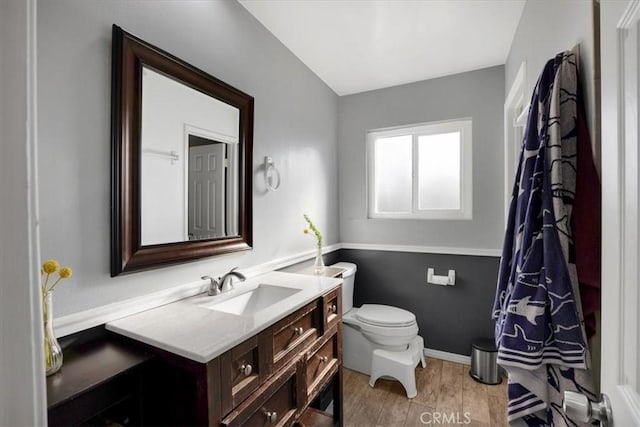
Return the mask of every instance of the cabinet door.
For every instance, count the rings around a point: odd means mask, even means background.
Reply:
[[[313,302],[302,308],[273,325],[267,332],[269,344],[271,368],[270,373],[275,372],[294,358],[305,348],[315,341],[320,335],[321,321],[322,323],[319,300]]]
[[[316,342],[303,356],[303,368],[300,378],[300,384],[301,392],[304,396],[303,400],[306,404],[313,400],[321,389],[328,384],[329,378],[337,372],[340,365],[341,357],[341,336],[338,332],[339,326],[333,328],[326,333],[324,337]]]
[[[222,425],[230,427],[241,426],[289,426],[293,424],[297,413],[296,386],[297,377],[295,361],[272,378],[234,410],[222,421]]]
[[[342,294],[342,288],[338,286],[338,288],[324,295],[322,299],[323,301],[323,315],[324,331],[326,331],[340,322],[342,317],[342,302],[341,298]]]
[[[225,353],[221,357],[221,387],[222,413],[227,414],[236,406],[246,399],[251,393],[255,391],[266,378],[266,361],[262,352],[258,344],[258,337],[254,336]]]

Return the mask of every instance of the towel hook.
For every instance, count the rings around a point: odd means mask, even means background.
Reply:
[[[271,157],[265,156],[264,166],[265,172],[265,184],[267,188],[271,191],[276,191],[280,187],[281,181],[281,177],[280,173],[276,167]]]

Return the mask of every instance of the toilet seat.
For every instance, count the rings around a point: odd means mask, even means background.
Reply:
[[[407,311],[396,307],[382,305],[366,304],[359,308],[354,308],[348,312],[343,317],[343,322],[356,327],[379,348],[404,350],[411,341],[418,333],[418,326],[413,313]],[[364,309],[364,314],[360,312]]]
[[[390,338],[395,337],[402,341],[414,337],[418,332],[418,328],[417,324],[413,324],[400,327],[378,326],[360,322],[359,325],[364,334]]]
[[[358,320],[368,325],[391,328],[411,326],[416,324],[416,318],[414,314],[406,310],[396,307],[386,305],[374,304],[363,304],[358,310],[355,315]]]

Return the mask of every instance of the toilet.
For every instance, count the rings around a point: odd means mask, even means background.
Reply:
[[[400,360],[415,359],[421,361],[424,367],[423,340],[418,335],[418,328],[415,315],[409,311],[388,305],[370,304],[364,304],[360,307],[353,307],[353,299],[355,275],[357,267],[354,263],[340,262],[331,266],[343,270],[342,302],[343,322],[343,367],[372,376],[370,383],[373,387],[376,379],[398,371],[397,366]],[[415,389],[415,379],[412,386],[405,384],[401,375],[392,375],[403,383],[409,397],[412,393],[410,389]],[[414,372],[417,361],[410,369],[404,376],[414,378]],[[372,373],[372,363],[374,359],[374,351],[376,351],[375,372]]]

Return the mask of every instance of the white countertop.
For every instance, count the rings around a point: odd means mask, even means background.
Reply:
[[[342,283],[343,279],[281,272],[271,272],[236,283],[233,290],[218,296],[209,296],[205,293],[107,323],[106,329],[198,362],[206,363],[211,360]],[[300,291],[250,316],[231,314],[203,307],[202,304],[210,305],[215,302],[221,302],[256,288],[262,284],[292,288]]]

